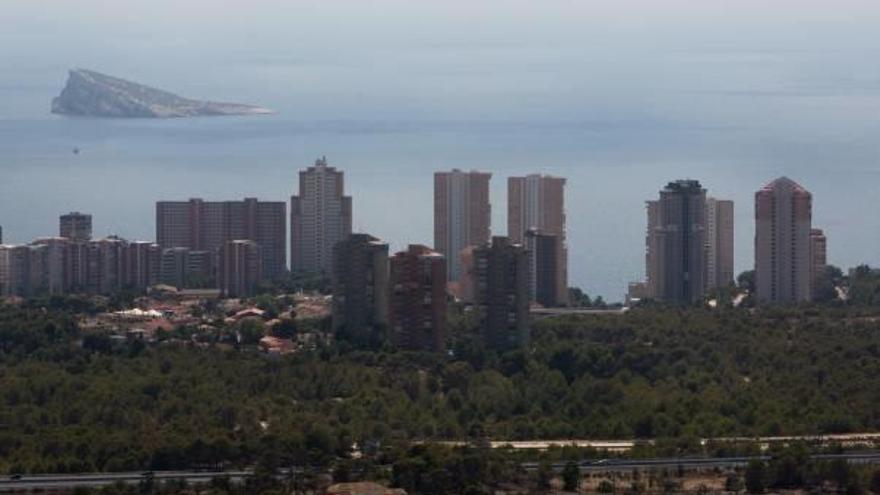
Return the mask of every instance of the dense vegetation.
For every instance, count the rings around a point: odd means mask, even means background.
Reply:
[[[387,456],[391,445],[403,453],[409,440],[575,438],[681,438],[880,430],[880,320],[870,311],[850,308],[770,310],[637,309],[623,315],[547,319],[535,324],[531,348],[499,356],[480,349],[472,335],[457,334],[452,347],[457,357],[346,350],[332,345],[307,353],[271,360],[250,347],[199,347],[175,342],[114,344],[102,336],[82,335],[70,311],[25,307],[0,308],[0,472],[58,472],[177,468],[212,465],[327,465],[350,454],[353,443],[367,456]]]

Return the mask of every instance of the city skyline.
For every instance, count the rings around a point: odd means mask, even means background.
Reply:
[[[184,214],[183,209],[188,211],[195,207],[201,208],[205,208],[204,204],[211,205],[216,205],[217,208],[224,208],[229,209],[235,207],[240,204],[246,209],[241,211],[250,211],[260,207],[274,209],[272,215],[280,218],[279,215],[283,215],[282,207],[286,207],[283,202],[263,201],[253,198],[248,198],[244,202],[226,201],[207,201],[197,198],[182,202],[156,201],[157,215],[156,231],[157,233],[157,241],[164,238],[167,243],[171,233],[167,232],[167,228],[160,228],[160,219],[166,217],[171,214],[169,208],[176,207],[182,211],[177,212],[177,216],[186,216],[193,219],[192,214]],[[521,211],[525,211],[522,205],[523,199],[525,195],[523,185],[527,183],[530,178],[535,181],[536,184],[540,184],[544,181],[553,181],[552,186],[555,191],[561,191],[565,184],[565,179],[561,178],[536,174],[532,174],[524,177],[508,177],[508,191],[516,190],[516,194],[508,194],[507,211],[512,212],[517,210]],[[701,285],[703,285],[707,291],[713,287],[713,283],[708,272],[713,266],[712,257],[712,250],[713,248],[708,236],[714,230],[717,236],[724,236],[723,241],[720,237],[714,242],[723,242],[726,251],[732,243],[732,238],[726,231],[732,228],[732,224],[720,229],[712,227],[712,223],[707,216],[705,223],[705,242],[708,251],[701,256],[706,257],[706,273],[703,273]],[[278,235],[281,231],[279,228],[280,222],[276,221],[263,222],[266,226],[261,229],[256,229],[262,231],[265,238],[267,228],[276,232],[268,236],[275,241],[269,241],[275,245],[274,253],[272,259],[277,260],[267,263],[265,259],[261,266],[286,266],[289,270],[290,266],[285,262],[278,260],[278,252],[287,252],[288,248],[292,252],[293,247],[292,243],[285,248],[281,248],[279,244]],[[724,279],[730,280],[738,274],[744,271],[748,271],[751,267],[745,268],[741,267],[737,270],[730,272],[730,266],[731,260],[730,253],[725,251],[723,263],[716,263],[719,265],[716,269],[716,277],[720,277],[719,280]],[[70,213],[59,215],[62,234],[65,228],[70,229],[71,221],[80,219],[87,220],[87,235],[91,234],[91,215],[77,212]],[[720,223],[729,223],[732,217],[733,205],[731,201],[727,200],[718,200],[717,198],[707,197],[706,202],[707,205],[718,203],[718,211],[723,211],[724,218],[718,217],[717,221]],[[649,247],[646,251],[646,265],[644,289],[640,288],[636,288],[636,294],[640,294],[642,290],[648,290],[651,283],[651,275],[650,270],[651,262],[650,257],[652,253],[649,245],[645,247]],[[171,222],[171,225],[176,225],[176,229],[180,230],[175,237],[187,236],[192,237],[198,229],[196,224],[191,224],[182,225],[178,222]],[[159,281],[164,281],[170,279],[177,280],[184,276],[178,272],[175,277],[166,276],[166,271],[163,267],[167,265],[164,254],[159,263]],[[556,218],[561,218],[563,231],[562,239],[565,238],[564,222],[565,215],[564,200],[560,198],[558,205],[559,212],[554,213]],[[207,229],[212,232],[229,231],[233,225],[238,225],[237,221],[230,222],[229,218],[225,222],[226,227],[220,228],[220,224],[214,228]],[[516,229],[517,221],[521,222],[511,212],[508,224],[508,232],[512,228]],[[823,251],[823,259],[827,264],[827,241],[823,232],[821,244]],[[326,158],[319,158],[316,162],[316,166],[321,167],[327,167]],[[182,244],[179,242],[173,242],[167,246],[163,246],[159,241],[157,244],[164,249],[168,247],[189,247],[174,244]],[[532,206],[528,207],[533,215],[542,210],[534,205],[538,204],[532,201]],[[438,176],[449,173],[443,173],[439,172],[435,174],[435,206],[437,197],[436,198]],[[253,230],[259,224],[254,224],[254,227],[235,227],[239,229],[244,228],[243,232],[257,232]],[[457,170],[453,170],[452,174],[459,173],[466,176],[475,172],[461,172]],[[332,172],[341,176],[344,172],[340,170],[338,173],[334,167],[328,167]],[[489,181],[485,178],[491,176],[491,174],[481,172],[480,174],[487,183]],[[607,300],[614,301],[613,295],[597,294],[607,298]],[[810,275],[811,284],[815,286],[816,274]],[[218,261],[213,261],[206,265],[219,269],[216,265]],[[266,271],[263,267],[263,273],[278,273],[278,269]],[[315,167],[311,167],[301,172],[301,175],[315,169]],[[652,201],[648,201],[649,215],[649,222],[651,217],[650,212]],[[30,245],[37,245],[40,238],[31,241]],[[201,261],[201,259],[197,259],[196,263],[202,263],[196,267],[201,266],[207,261]],[[350,204],[351,202],[350,195],[343,198]],[[553,262],[555,267],[559,265],[558,257]],[[100,240],[116,238],[116,236],[111,235]],[[634,295],[632,285],[629,292],[630,296]],[[216,233],[208,235],[219,239]],[[454,287],[451,287],[452,293],[458,293]],[[200,252],[198,248],[191,248],[196,253]],[[198,237],[205,237],[206,233],[200,233]],[[495,235],[489,226],[490,235]],[[545,186],[534,188],[538,191]],[[491,197],[486,199],[491,205]],[[483,243],[476,243],[472,246],[478,246]],[[435,222],[437,218],[437,212],[435,209]],[[134,242],[152,242],[150,241],[131,241]],[[293,210],[289,214],[293,219]],[[247,235],[242,235],[243,239],[247,239]],[[203,215],[196,215],[195,218],[199,218]],[[185,232],[183,231],[187,229],[193,230]],[[625,287],[620,290],[626,292]],[[201,244],[197,243],[193,245],[199,246]],[[350,215],[346,221],[350,221]],[[237,240],[230,237],[229,240]],[[812,272],[817,271],[813,267]],[[332,185],[334,189],[338,186]],[[397,246],[394,242],[390,244]],[[292,197],[292,201],[297,197]],[[228,218],[228,212],[225,216]],[[209,206],[208,210],[212,210]],[[165,223],[169,223],[166,219]],[[537,199],[537,192],[535,196]],[[648,241],[650,244],[650,237]]]
[[[331,40],[339,5],[315,5],[320,18],[276,17],[295,9],[283,2],[259,0],[247,8],[227,3],[193,18],[166,19],[160,6],[174,3],[169,0],[127,2],[140,14],[118,23],[86,13],[102,11],[98,0],[86,0],[92,9],[12,0],[1,36],[9,42],[0,101],[5,180],[0,187],[0,220],[11,243],[49,234],[61,204],[101,217],[94,234],[149,239],[149,209],[158,192],[169,198],[225,199],[246,196],[285,199],[292,193],[291,169],[309,164],[324,152],[347,168],[348,192],[360,198],[354,230],[370,230],[400,246],[430,241],[430,225],[411,233],[403,228],[430,214],[430,205],[408,208],[397,224],[383,221],[394,200],[412,204],[431,190],[423,175],[450,168],[493,170],[498,177],[540,172],[566,177],[582,193],[570,195],[571,226],[571,244],[589,247],[594,263],[571,262],[571,282],[592,292],[615,296],[626,281],[642,275],[635,232],[627,235],[625,250],[590,233],[615,231],[639,215],[640,201],[668,177],[696,177],[719,195],[747,206],[755,185],[780,174],[794,177],[834,205],[815,219],[837,243],[830,262],[841,265],[880,264],[880,219],[865,218],[865,229],[847,222],[847,212],[875,209],[877,111],[874,58],[874,30],[880,7],[861,0],[823,7],[814,2],[757,7],[756,2],[676,2],[675,10],[642,0],[637,5],[657,16],[630,18],[623,6],[600,4],[516,5],[499,17],[486,4],[466,8],[491,30],[466,30],[450,40],[442,29],[422,29],[424,23],[452,26],[463,5],[403,5],[399,17],[372,16]],[[51,117],[48,107],[71,67],[91,68],[195,97],[259,103],[279,111],[266,119],[147,121],[92,121]],[[495,180],[493,225],[505,225],[505,183]],[[736,245],[738,272],[751,264],[753,241],[740,235]],[[143,42],[148,33],[173,43],[174,57],[167,57],[168,46]],[[424,9],[442,14],[408,23],[405,16]],[[88,51],[75,44],[58,49],[57,37],[85,42]],[[745,228],[754,220],[746,207],[735,218]],[[182,25],[195,21],[207,34],[201,38]],[[103,41],[110,32],[121,35],[112,46]],[[239,18],[224,13],[228,8],[247,13]],[[388,77],[404,67],[408,78]],[[619,52],[611,57],[605,43],[612,43]],[[260,37],[245,36],[249,29],[259,29]],[[230,37],[227,21],[238,27]]]
[[[880,69],[879,0],[656,0],[536,2],[532,0],[128,0],[4,1],[0,22],[0,447],[0,491],[97,493],[387,495],[650,493],[880,493],[880,214]]]

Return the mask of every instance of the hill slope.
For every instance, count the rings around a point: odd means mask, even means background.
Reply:
[[[85,69],[75,69],[70,71],[67,83],[61,94],[52,100],[52,113],[65,115],[80,116],[126,118],[164,118],[206,116],[246,115],[268,114],[273,112],[265,108],[250,105],[193,100],[176,95],[172,93]]]

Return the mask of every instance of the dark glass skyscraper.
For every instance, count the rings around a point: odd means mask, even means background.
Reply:
[[[678,180],[670,183],[661,191],[657,202],[649,202],[648,261],[648,271],[649,285],[656,300],[674,304],[693,304],[704,297],[706,276],[706,191],[697,180]]]

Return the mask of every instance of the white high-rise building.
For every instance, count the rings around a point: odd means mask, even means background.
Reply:
[[[42,288],[48,294],[61,294],[66,291],[67,283],[65,272],[67,264],[69,242],[67,238],[54,237],[36,239],[31,246],[31,279],[33,287]]]
[[[21,245],[0,245],[0,295],[5,296],[27,295],[30,290],[30,270],[31,250],[29,246]]]
[[[490,241],[491,209],[489,198],[489,184],[492,174],[476,171],[466,172],[456,169],[449,172],[436,172],[434,178],[434,250],[446,256],[448,267],[447,276],[450,281],[459,281],[461,274],[461,254],[465,248],[484,245]]]
[[[326,157],[316,160],[315,165],[299,173],[299,194],[291,197],[291,271],[295,273],[320,273],[328,276],[332,273],[333,261],[333,248],[339,242],[348,238],[352,231],[352,197],[344,195],[344,173],[327,165]]]

